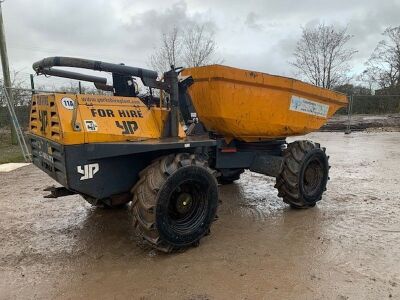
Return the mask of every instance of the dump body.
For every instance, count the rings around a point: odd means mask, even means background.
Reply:
[[[195,83],[189,87],[189,94],[200,120],[205,126],[207,130],[215,132],[229,139],[237,139],[250,142],[305,134],[319,129],[340,108],[347,105],[347,97],[343,94],[321,88],[294,79],[218,65],[209,66],[186,69],[182,75],[191,75]]]

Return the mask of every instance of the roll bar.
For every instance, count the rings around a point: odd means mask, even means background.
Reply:
[[[107,78],[90,75],[74,72],[67,71],[65,70],[61,70],[49,68],[43,68],[41,72],[40,73],[47,75],[72,79],[91,82],[96,83],[106,84],[107,82]]]
[[[157,79],[158,75],[156,71],[140,68],[128,66],[121,64],[116,64],[86,59],[69,57],[62,57],[58,56],[54,57],[48,57],[34,63],[33,68],[37,74],[42,74],[55,76],[86,81],[97,83],[99,85],[106,85],[106,78],[94,76],[73,72],[62,70],[54,70],[53,67],[68,67],[86,69],[108,72],[124,76],[130,76],[139,77],[143,82],[143,84],[149,87],[158,87],[156,79]]]

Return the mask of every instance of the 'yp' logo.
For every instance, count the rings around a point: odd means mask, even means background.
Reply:
[[[79,179],[82,180],[92,179],[95,174],[99,171],[99,164],[97,163],[93,163],[95,164],[89,164],[82,166],[77,166],[77,171],[78,173],[84,175]]]

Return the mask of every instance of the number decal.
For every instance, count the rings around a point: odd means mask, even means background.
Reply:
[[[74,100],[68,97],[65,97],[61,99],[61,102],[64,107],[69,110],[73,110],[74,106]]]

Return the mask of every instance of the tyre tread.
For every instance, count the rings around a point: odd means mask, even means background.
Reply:
[[[171,154],[157,159],[139,173],[140,178],[131,190],[133,196],[132,200],[131,211],[133,218],[133,223],[137,236],[152,247],[160,251],[168,253],[178,250],[162,239],[156,227],[156,209],[158,192],[169,177],[180,168],[191,165],[198,166],[205,168],[211,175],[215,176],[215,171],[209,168],[207,160],[202,155],[185,153],[180,153],[176,154]]]
[[[275,187],[278,191],[278,197],[282,198],[284,202],[295,208],[307,208],[315,206],[315,203],[309,203],[302,198],[298,183],[298,179],[300,175],[301,165],[308,152],[314,149],[321,149],[325,153],[326,149],[321,147],[319,143],[315,143],[305,140],[298,141],[288,144],[287,148],[283,150],[284,164],[283,169],[279,176],[276,179]],[[322,199],[320,196],[318,200]]]

